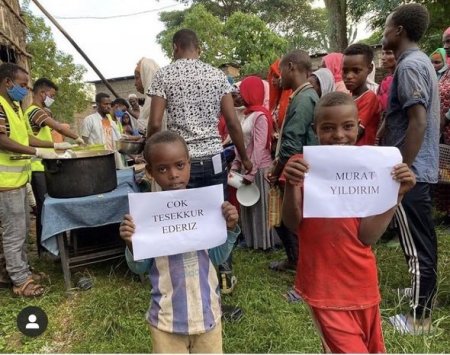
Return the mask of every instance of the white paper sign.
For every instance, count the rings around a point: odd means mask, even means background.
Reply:
[[[187,252],[212,248],[225,243],[227,236],[226,223],[222,213],[223,195],[223,188],[221,184],[207,187],[193,189],[145,193],[128,193],[130,213],[133,218],[136,228],[132,238],[134,260],[139,260],[182,253]]]
[[[311,168],[305,178],[304,185],[303,214],[304,218],[313,217],[323,217],[327,218],[342,217],[363,217],[380,214],[395,206],[397,202],[399,188],[400,184],[393,179],[391,173],[394,166],[402,162],[402,157],[399,150],[394,147],[356,146],[309,146],[304,148],[304,158]]]

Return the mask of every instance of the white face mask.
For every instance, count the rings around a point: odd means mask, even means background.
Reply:
[[[50,107],[54,102],[55,101],[54,99],[49,97],[50,96],[46,96],[45,101],[44,99],[44,103],[46,107]]]

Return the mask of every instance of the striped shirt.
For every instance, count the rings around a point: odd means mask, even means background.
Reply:
[[[40,129],[46,125],[45,122],[47,119],[51,117],[51,114],[42,108],[36,107],[28,114],[30,126],[32,130],[35,134],[39,133]]]
[[[147,321],[159,330],[171,333],[187,335],[201,334],[210,331],[220,322],[221,314],[219,283],[213,263],[217,265],[223,263],[229,255],[240,231],[238,226],[234,232],[228,231],[227,241],[222,245],[209,250],[203,250],[139,261],[133,261],[133,257],[130,251],[126,249],[126,259],[131,271],[140,274],[148,272],[152,288],[151,294],[152,298],[151,303],[146,315]]]
[[[6,134],[9,138],[10,132],[10,126],[8,120],[8,119],[2,106],[1,104],[0,106],[0,134]],[[12,107],[16,113],[19,113],[19,106],[15,105],[12,105]]]

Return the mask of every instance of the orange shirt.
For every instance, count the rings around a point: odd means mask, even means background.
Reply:
[[[374,145],[375,143],[377,130],[378,128],[381,116],[381,106],[379,102],[378,98],[376,94],[370,90],[368,90],[354,100],[356,104],[358,109],[358,113],[361,125],[365,127],[364,133],[362,137],[357,141],[356,145],[360,146],[363,145]]]
[[[115,150],[111,123],[108,118],[102,118],[101,122],[102,122],[103,133],[104,135],[104,140],[105,148],[108,150]]]
[[[311,307],[341,310],[354,310],[368,308],[380,303],[380,297],[378,283],[376,260],[370,246],[366,246],[359,241],[358,237],[360,222],[360,218],[303,218],[298,231],[299,241],[299,260],[294,288]]]

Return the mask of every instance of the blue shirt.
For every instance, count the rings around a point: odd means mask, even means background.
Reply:
[[[403,52],[397,61],[397,65],[394,75],[388,105],[386,119],[386,130],[382,145],[397,147],[401,149],[405,143],[406,133],[409,123],[407,111],[410,107],[419,104],[424,106],[426,110],[427,120],[423,143],[412,165],[412,169],[416,176],[418,182],[437,183],[438,179],[439,151],[440,102],[437,75],[428,57],[416,47]]]

